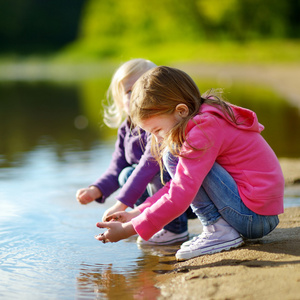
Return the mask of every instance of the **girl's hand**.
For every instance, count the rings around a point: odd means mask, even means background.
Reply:
[[[140,214],[140,211],[136,209],[133,210],[128,212],[125,211],[121,212],[123,211],[116,212],[110,215],[108,215],[104,221],[108,222],[113,221],[117,221],[123,223],[129,222],[129,221]]]
[[[111,215],[116,212],[125,211],[128,206],[124,204],[120,201],[116,200],[118,201],[111,207],[104,212],[102,219],[103,222],[108,221],[107,218],[110,214]]]
[[[77,191],[76,196],[77,199],[79,203],[83,204],[87,204],[102,196],[102,194],[98,188],[93,186],[92,187],[86,188],[81,189]]]
[[[131,222],[125,223],[124,224],[119,222],[100,222],[96,224],[97,227],[101,228],[105,228],[109,229],[105,232],[94,237],[98,240],[104,242],[102,243],[111,242],[117,242],[122,239],[124,239],[136,234],[136,233],[133,226]]]

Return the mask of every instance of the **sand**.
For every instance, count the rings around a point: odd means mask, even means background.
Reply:
[[[187,261],[173,264],[174,270],[166,274],[157,276],[158,283],[157,285],[161,290],[161,296],[157,299],[176,299],[180,300],[189,299],[270,299],[274,300],[291,299],[300,299],[300,207],[295,207],[286,209],[285,213],[280,216],[280,223],[274,231],[262,239],[252,240],[246,241],[245,245],[236,249],[211,255],[207,255],[191,259]],[[193,220],[191,223],[197,222],[197,220]]]
[[[162,294],[157,298],[161,300],[167,299],[178,300],[208,299],[215,300],[252,299],[293,300],[300,299],[300,206],[287,208],[284,213],[280,215],[280,223],[276,229],[264,238],[255,240],[248,240],[242,247],[232,250],[215,254],[202,256],[178,263],[174,259],[172,263],[172,270],[165,274],[157,276],[157,284]],[[295,83],[300,77],[300,66],[292,66],[288,68],[278,67],[268,67],[264,74],[249,66],[243,73],[241,69],[229,68],[227,70],[232,78],[238,77],[242,80],[257,80],[268,84],[287,96],[291,103],[300,107],[300,85]],[[286,192],[300,197],[300,158],[290,159],[281,158],[280,161],[286,181]],[[198,234],[200,229],[198,220],[189,220],[189,227],[190,233]],[[185,66],[185,70],[190,74],[194,72],[199,73],[201,69],[194,66]],[[210,69],[210,74],[221,70]]]

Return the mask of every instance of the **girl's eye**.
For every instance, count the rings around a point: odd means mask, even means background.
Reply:
[[[132,92],[132,90],[129,90],[125,93],[128,95],[129,93],[129,96]]]

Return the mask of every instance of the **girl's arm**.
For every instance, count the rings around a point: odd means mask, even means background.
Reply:
[[[130,165],[127,162],[125,157],[124,140],[126,132],[126,121],[124,121],[118,130],[118,135],[111,161],[108,168],[102,176],[91,185],[96,187],[103,192],[101,196],[95,199],[98,203],[104,203],[107,197],[108,197],[119,188],[119,184],[118,179],[120,172],[126,167]]]
[[[143,239],[147,240],[175,218],[181,215],[190,205],[198,192],[203,180],[215,162],[221,145],[226,135],[221,135],[217,133],[221,130],[219,124],[215,125],[216,120],[202,120],[201,127],[195,126],[188,133],[189,143],[197,149],[205,149],[202,151],[195,151],[190,147],[188,143],[184,143],[181,150],[183,155],[179,159],[175,175],[169,183],[161,190],[158,192],[160,197],[158,200],[156,193],[153,197],[149,198],[142,204],[140,209],[143,213],[132,220],[135,230]],[[214,138],[219,136],[219,139]]]
[[[153,157],[151,153],[151,137],[142,132],[140,144],[141,150],[145,147],[145,150],[142,156],[141,156],[137,165],[128,179],[120,191],[116,198],[128,206],[133,208],[137,200],[141,197],[145,190],[147,186],[152,180],[157,173],[159,173],[159,165]]]

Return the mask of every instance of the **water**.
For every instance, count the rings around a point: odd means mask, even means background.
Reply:
[[[1,265],[0,274],[0,299],[75,299],[113,299],[118,296],[124,299],[133,299],[128,296],[140,292],[145,288],[151,291],[152,295],[158,292],[154,286],[153,269],[152,263],[158,264],[159,260],[152,255],[150,266],[145,265],[146,256],[145,252],[137,247],[134,238],[114,244],[102,244],[93,237],[101,231],[94,225],[100,220],[105,209],[114,202],[112,198],[105,206],[94,203],[82,207],[75,199],[76,188],[87,186],[94,178],[94,174],[104,171],[110,159],[113,142],[105,145],[97,145],[87,153],[83,152],[68,152],[66,161],[58,161],[51,147],[41,146],[27,153],[26,157],[20,166],[3,169],[0,184],[1,193],[0,232]],[[87,160],[87,156],[92,156],[93,160]],[[146,287],[144,281],[149,282]],[[98,152],[102,154],[99,158]]]
[[[76,190],[92,183],[108,166],[114,145],[116,131],[107,131],[99,122],[101,102],[98,97],[105,92],[107,81],[103,81],[102,90],[98,91],[99,81],[75,86],[60,86],[49,84],[29,84],[19,83],[0,86],[0,116],[1,120],[0,169],[0,299],[156,299],[160,292],[155,286],[155,275],[172,269],[176,247],[139,248],[135,242],[135,237],[113,244],[103,244],[93,238],[101,231],[94,225],[101,220],[102,213],[115,202],[112,196],[103,206],[95,202],[82,207],[75,199]],[[285,207],[300,205],[300,193],[296,190],[290,189],[286,191]],[[294,156],[294,148],[290,151],[280,145],[277,149],[285,156]],[[299,133],[295,133],[294,140],[298,138]],[[285,112],[290,109],[286,103]],[[293,123],[299,124],[299,117]],[[273,131],[269,129],[270,137]],[[95,85],[97,89],[93,92]]]

